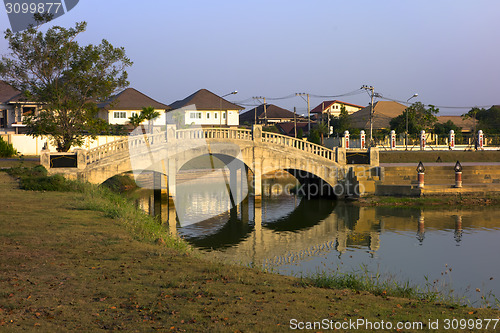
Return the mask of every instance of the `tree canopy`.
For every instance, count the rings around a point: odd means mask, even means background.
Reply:
[[[394,118],[390,122],[390,128],[396,131],[396,133],[406,133],[406,120],[408,115],[408,134],[417,134],[424,130],[428,131],[433,129],[434,125],[437,121],[437,117],[435,116],[440,110],[431,104],[427,109],[421,102],[416,102],[409,107],[400,115]]]
[[[467,113],[461,116],[466,119],[470,118],[478,121],[478,125],[475,127],[479,130],[480,129],[487,133],[497,134],[500,133],[500,105],[494,105],[490,109],[478,108],[477,107],[473,108]]]
[[[36,103],[41,107],[38,113],[28,116],[25,122],[29,134],[35,136],[48,135],[59,151],[68,151],[72,145],[80,146],[83,142],[84,135],[95,136],[108,128],[105,121],[97,118],[97,102],[104,100],[129,84],[125,68],[131,66],[132,62],[126,57],[124,48],[116,48],[104,39],[97,45],[80,46],[75,39],[86,30],[86,22],[81,22],[70,28],[55,26],[50,28],[44,33],[35,26],[21,32],[14,33],[8,29],[4,34],[8,42],[11,53],[0,58],[0,77],[16,88],[22,91],[26,100]]]

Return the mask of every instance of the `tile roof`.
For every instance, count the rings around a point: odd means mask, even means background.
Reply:
[[[158,102],[133,88],[128,88],[118,94],[113,96],[104,102],[99,103],[97,107],[112,110],[140,110],[144,107],[149,107],[151,106],[157,109],[171,110],[171,107],[165,104]]]
[[[351,106],[360,108],[361,109],[364,107],[362,106],[361,106],[345,102],[337,100],[331,100],[329,101],[324,101],[317,106],[311,110],[311,113],[322,113],[323,111],[324,110],[328,108],[335,103],[337,103]]]
[[[6,103],[15,97],[19,95],[20,95],[21,92],[13,87],[11,85],[4,81],[0,80],[0,103]]]
[[[373,129],[389,128],[391,126],[389,124],[392,119],[402,114],[407,107],[399,103],[392,101],[379,101],[374,104],[373,113]],[[350,117],[351,126],[354,128],[365,129],[369,129],[370,125],[370,113],[371,109],[370,105],[358,111],[351,114]]]
[[[295,126],[293,122],[281,122],[283,123],[278,123],[274,125],[279,129],[279,130],[281,134],[283,134],[293,136],[295,135]],[[302,129],[304,135],[308,133],[308,122],[297,122],[296,124],[297,130],[298,133],[299,129]],[[311,129],[315,123],[311,122]]]
[[[462,128],[462,131],[473,131],[474,127],[474,123],[473,119],[469,118],[468,119],[464,119],[460,116],[438,116],[437,119],[438,119],[438,123],[445,123],[449,121],[451,121],[457,126]],[[476,124],[478,124],[478,122],[476,119]]]
[[[267,119],[294,119],[294,113],[290,111],[277,106],[273,104],[266,104],[266,109]],[[240,123],[247,121],[251,122],[255,120],[255,111],[257,114],[257,119],[264,119],[265,116],[264,111],[264,103],[255,108],[251,109],[241,114],[240,115]],[[296,118],[302,118],[298,114]]]
[[[176,101],[170,104],[172,109],[178,109],[190,105],[195,105],[197,110],[240,110],[245,109],[240,106],[232,103],[206,89],[201,89],[196,92],[185,98],[185,99]]]

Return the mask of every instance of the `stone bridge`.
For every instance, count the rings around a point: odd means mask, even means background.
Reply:
[[[177,129],[175,125],[167,125],[165,132],[153,134],[140,133],[88,150],[79,149],[73,154],[78,162],[75,168],[51,168],[51,158],[55,155],[42,151],[41,162],[52,173],[61,173],[67,177],[74,178],[98,184],[115,175],[133,171],[137,181],[141,173],[154,171],[157,176],[155,182],[158,181],[162,188],[168,190],[169,197],[176,197],[176,175],[186,163],[200,156],[206,156],[220,160],[228,167],[230,175],[228,183],[237,183],[238,170],[242,178],[247,172],[253,176],[250,180],[256,198],[261,197],[261,179],[264,174],[280,170],[288,171],[297,178],[301,184],[317,184],[320,193],[339,194],[341,190],[332,191],[336,186],[340,188],[349,168],[346,162],[346,152],[344,148],[329,149],[313,143],[283,135],[263,131],[261,125],[254,125],[253,130],[234,128],[201,128]],[[378,150],[368,151],[371,166],[378,166]]]

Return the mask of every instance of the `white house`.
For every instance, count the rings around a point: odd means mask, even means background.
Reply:
[[[175,101],[169,105],[173,109],[167,112],[167,118],[169,122],[176,123],[182,120],[184,124],[188,125],[192,124],[197,125],[222,126],[239,126],[239,111],[244,109],[240,106],[232,103],[206,89],[201,89],[182,100]],[[178,109],[183,113],[180,115],[182,119],[174,119],[178,116]]]
[[[339,116],[341,111],[342,106],[343,108],[344,106],[349,115],[364,108],[361,106],[337,100],[333,100],[331,101],[324,101],[317,106],[311,110],[311,114],[316,114],[318,117],[321,114],[329,114],[333,116]]]
[[[152,107],[161,114],[155,119],[153,123],[154,126],[164,126],[166,122],[165,115],[166,112],[172,108],[165,104],[159,102],[132,88],[128,88],[118,94],[113,96],[104,102],[98,104],[99,109],[98,116],[106,121],[110,124],[115,124],[124,125],[129,123],[129,118],[134,114],[139,114],[144,107]]]
[[[1,80],[0,81],[0,131],[7,133],[24,133],[25,126],[23,122],[26,116],[36,113],[38,109],[38,105],[33,102],[27,101],[20,91],[16,89],[6,82]]]

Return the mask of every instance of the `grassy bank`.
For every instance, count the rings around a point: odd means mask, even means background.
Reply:
[[[429,150],[425,151],[412,151],[408,152],[402,151],[384,151],[380,150],[380,163],[417,163],[421,161],[424,163],[437,162],[438,158],[442,162],[451,162],[455,163],[456,161],[465,162],[500,162],[500,151],[433,151]]]
[[[42,192],[20,190],[18,182],[4,173],[0,173],[0,200],[4,209],[0,210],[0,242],[2,249],[0,260],[0,330],[11,331],[25,330],[58,331],[78,330],[85,331],[111,330],[197,332],[261,332],[288,331],[290,320],[294,318],[300,321],[318,321],[324,319],[344,321],[362,318],[373,321],[422,321],[426,326],[429,319],[461,318],[470,319],[499,318],[500,312],[495,310],[467,308],[416,297],[412,299],[390,296],[389,289],[376,295],[348,285],[333,285],[326,278],[300,279],[265,273],[258,270],[208,261],[189,251],[184,242],[169,238],[167,231],[152,218],[138,211],[126,200],[110,191],[87,185],[76,185],[72,192]],[[15,175],[22,178],[22,170]]]
[[[469,207],[500,206],[500,194],[493,193],[491,194],[478,194],[473,196],[469,195],[444,195],[420,197],[404,197],[382,196],[373,196],[361,198],[353,204],[364,206],[377,206],[412,207],[419,206],[428,208],[438,208],[454,206],[455,207]]]

